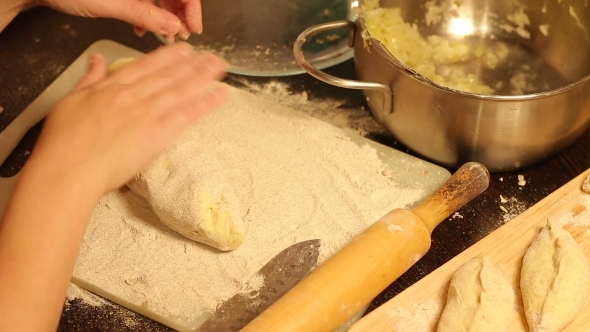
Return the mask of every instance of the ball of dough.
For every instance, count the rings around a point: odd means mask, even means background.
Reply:
[[[231,185],[227,182],[222,174],[222,168],[215,157],[214,153],[202,151],[198,140],[188,135],[183,135],[173,142],[173,144],[145,169],[126,185],[135,193],[148,202],[162,223],[172,230],[187,238],[213,247],[223,251],[233,250],[240,246],[244,239],[247,228],[247,221],[239,216],[240,210],[239,201]],[[136,60],[135,58],[121,58],[110,64],[108,68],[110,74]]]
[[[585,303],[590,290],[590,272],[587,258],[575,240],[570,233],[549,220],[547,225],[535,238],[527,250],[523,259],[520,284],[525,314],[531,332],[545,332],[560,331],[572,321]]]
[[[516,297],[510,284],[496,267],[484,255],[479,255],[464,263],[454,274],[451,280],[448,292],[447,301],[440,318],[437,330],[439,332],[475,331],[482,332],[498,332],[507,331],[511,322],[515,317]]]
[[[208,245],[223,251],[233,250],[240,246],[244,239],[247,223],[239,217],[240,206],[236,194],[220,173],[220,168],[213,155],[200,154],[195,146],[199,142],[193,140],[180,138],[135,178],[127,183],[128,187],[139,196],[146,200],[164,225],[189,239]]]

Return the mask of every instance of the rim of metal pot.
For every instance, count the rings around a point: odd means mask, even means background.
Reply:
[[[407,75],[412,77],[421,83],[449,92],[475,98],[491,100],[514,101],[518,101],[543,98],[559,94],[572,89],[590,80],[590,74],[587,75],[576,81],[552,90],[529,94],[517,95],[491,95],[475,93],[454,89],[437,83],[429,79],[403,63],[386,48],[381,41],[371,36],[368,28],[365,23],[362,9],[358,7],[358,14],[356,23],[362,28],[355,32],[362,31],[362,37],[365,42],[372,45],[378,53],[385,58],[388,62],[403,70],[402,71]]]

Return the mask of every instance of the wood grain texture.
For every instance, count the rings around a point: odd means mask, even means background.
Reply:
[[[484,238],[418,282],[367,315],[350,328],[349,332],[372,331],[399,331],[410,332],[407,327],[412,325],[408,320],[415,320],[417,316],[415,309],[428,302],[430,308],[434,308],[427,317],[427,321],[422,326],[422,331],[435,331],[439,317],[445,302],[449,282],[453,274],[463,263],[481,253],[488,256],[510,281],[517,295],[519,305],[517,318],[512,322],[509,331],[528,331],[521,303],[519,281],[521,262],[525,252],[533,239],[546,224],[547,218],[558,220],[568,214],[578,215],[588,210],[582,200],[586,194],[581,191],[582,182],[590,174],[590,170],[587,170],[518,216]],[[564,228],[572,234],[588,257],[590,257],[590,228],[567,224]],[[590,331],[590,306],[586,306],[564,332]],[[414,311],[414,316],[408,313]],[[407,314],[397,314],[402,312]]]

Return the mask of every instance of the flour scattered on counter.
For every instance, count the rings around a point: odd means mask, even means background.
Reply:
[[[244,288],[240,290],[240,293],[245,294],[252,295],[252,296],[256,295],[259,290],[264,286],[264,280],[265,282],[263,275],[259,274],[255,274],[246,284]]]
[[[499,181],[503,182],[503,177],[501,177],[500,176]]]
[[[94,307],[106,305],[107,301],[100,297],[88,291],[83,289],[76,285],[70,282],[67,293],[66,297],[69,302],[73,300],[78,299],[82,301],[86,304]]]
[[[504,198],[501,194],[500,196],[500,203],[503,204],[507,203],[508,202],[505,197]]]
[[[457,218],[462,219],[463,219],[463,214],[462,216],[459,212],[455,212],[452,216],[453,219]]]
[[[577,206],[574,210],[566,213],[561,216],[555,220],[556,225],[563,227],[569,225],[579,227],[590,227],[590,195],[583,195],[580,200],[581,205]]]
[[[391,135],[388,131],[376,121],[370,111],[362,107],[360,109],[348,108],[343,107],[343,101],[331,98],[310,100],[306,91],[299,93],[292,92],[288,84],[277,81],[271,81],[265,84],[259,84],[250,81],[246,78],[235,79],[238,83],[243,84],[248,91],[254,94],[277,102],[283,105],[302,111],[338,127],[352,129],[358,134],[362,136],[369,134],[376,134]]]
[[[228,182],[233,184],[241,207],[240,214],[249,221],[249,229],[243,244],[234,251],[222,253],[184,238],[166,228],[154,215],[147,203],[125,189],[105,195],[94,211],[86,232],[74,273],[74,281],[95,285],[109,293],[128,302],[155,317],[171,320],[187,329],[198,326],[217,305],[240,291],[265,263],[283,249],[295,243],[310,239],[321,238],[320,263],[338,250],[390,210],[406,206],[424,197],[424,190],[416,187],[401,188],[394,179],[383,175],[389,166],[380,159],[377,150],[369,144],[360,145],[353,140],[345,140],[346,132],[325,122],[245,92],[234,90],[232,96],[220,109],[210,114],[184,135],[201,143],[197,157],[186,155],[187,162],[197,162],[201,159],[215,157]]]
[[[503,213],[502,218],[503,223],[511,220],[526,210],[528,207],[526,203],[521,201],[514,197],[510,197],[506,198],[501,195],[501,204],[499,207]]]
[[[66,311],[70,310],[73,302],[78,302],[75,307],[79,310],[91,310],[100,306],[101,310],[97,312],[99,316],[89,315],[88,314],[87,319],[91,319],[99,321],[103,319],[102,315],[106,312],[111,320],[117,321],[120,327],[135,328],[138,324],[138,314],[135,313],[125,308],[115,305],[108,301],[70,282],[67,293],[64,309]],[[147,330],[142,327],[142,331],[147,332],[151,331],[151,329]],[[105,312],[104,308],[109,308]]]
[[[389,310],[385,318],[392,331],[415,332],[433,331],[436,329],[436,325],[442,312],[443,306],[440,302],[441,301],[429,300],[422,303],[412,303],[405,306]]]
[[[518,175],[518,186],[522,187],[526,185],[527,181],[525,180],[523,175]]]

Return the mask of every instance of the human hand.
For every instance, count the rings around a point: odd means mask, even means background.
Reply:
[[[199,118],[219,105],[228,93],[227,89],[217,82],[225,73],[225,64],[212,54],[195,54],[191,46],[185,43],[175,43],[162,47],[107,76],[107,62],[100,56],[93,56],[88,72],[71,93],[58,103],[48,115],[37,143],[23,171],[32,170],[36,173],[41,172],[44,178],[54,178],[61,182],[82,184],[96,198],[124,184],[139,172],[173,141],[182,130],[195,123]]]
[[[101,17],[118,19],[130,23],[136,27],[136,32],[141,35],[146,31],[151,31],[162,35],[169,40],[173,40],[176,35],[186,40],[191,32],[201,33],[203,29],[202,22],[201,0],[159,0],[161,8],[155,5],[155,0],[31,0],[36,2],[70,14],[87,17]]]

